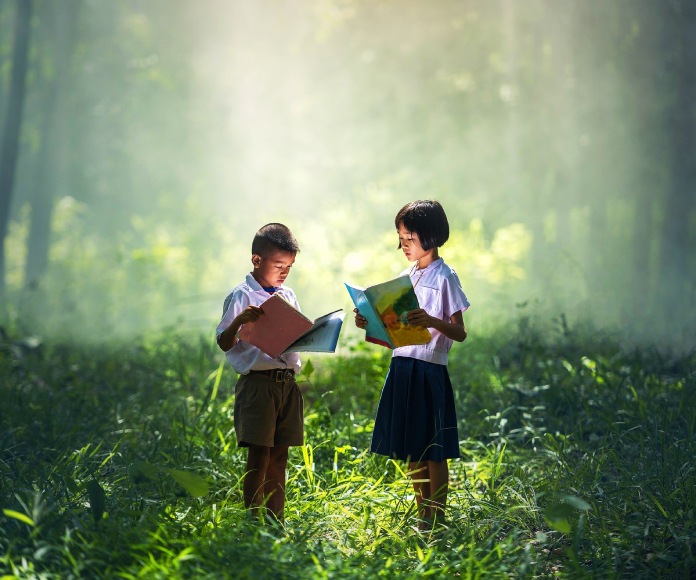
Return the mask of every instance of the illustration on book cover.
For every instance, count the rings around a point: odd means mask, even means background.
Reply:
[[[429,343],[431,335],[427,328],[410,325],[407,320],[407,313],[420,307],[409,277],[403,276],[398,278],[363,289],[346,283],[347,289],[360,313],[367,318],[366,340],[378,344],[391,348],[403,346]]]
[[[428,342],[431,336],[426,328],[410,325],[407,320],[407,313],[420,307],[414,293],[408,285],[407,287],[388,289],[382,296],[375,296],[375,307],[395,347]]]

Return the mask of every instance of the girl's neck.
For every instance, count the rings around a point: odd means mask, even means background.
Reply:
[[[432,263],[438,259],[439,259],[439,256],[437,248],[435,248],[423,256],[418,260],[417,260],[415,266],[414,264],[415,269],[421,270],[427,267]]]

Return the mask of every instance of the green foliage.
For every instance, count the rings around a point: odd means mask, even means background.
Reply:
[[[599,334],[583,337],[562,323],[550,333],[521,316],[517,330],[474,340],[453,348],[450,369],[457,397],[462,458],[450,464],[451,485],[446,526],[428,535],[417,532],[412,488],[403,464],[367,453],[377,399],[389,360],[389,351],[362,343],[354,344],[348,356],[307,356],[301,384],[305,395],[306,445],[290,450],[285,529],[250,519],[243,508],[241,486],[245,465],[244,451],[237,448],[232,423],[234,374],[210,341],[170,337],[96,349],[5,339],[0,344],[0,508],[0,573],[22,578],[109,577],[401,578],[440,577],[688,577],[696,572],[696,465],[696,399],[694,357],[669,357],[654,350],[625,352]]]
[[[459,274],[473,304],[472,319],[511,320],[515,301],[541,295],[545,307],[632,328],[666,329],[665,339],[694,338],[685,303],[662,307],[666,290],[685,297],[692,295],[695,263],[691,256],[673,278],[662,276],[663,253],[688,257],[694,232],[693,203],[675,204],[664,198],[674,163],[694,157],[664,145],[675,144],[671,110],[680,73],[678,54],[691,63],[672,35],[661,40],[679,9],[627,1],[527,6],[446,0],[435,3],[344,0],[258,2],[222,12],[215,1],[182,2],[176,11],[162,0],[143,3],[71,3],[62,11],[50,2],[36,2],[23,140],[6,246],[7,307],[16,330],[70,339],[128,336],[174,325],[198,332],[212,332],[225,293],[247,273],[251,236],[262,223],[279,220],[291,226],[302,248],[290,281],[311,317],[350,303],[340,281],[373,284],[407,267],[397,248],[392,218],[406,200],[437,197],[447,209],[452,235],[441,253]],[[15,3],[4,3],[0,19],[0,102],[8,92]],[[683,231],[676,248],[660,239],[670,230]],[[53,207],[50,225],[39,219],[43,205]]]

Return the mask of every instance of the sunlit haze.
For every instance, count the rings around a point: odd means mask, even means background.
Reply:
[[[696,228],[693,170],[693,148],[685,170],[680,155],[680,86],[684,67],[671,49],[671,19],[652,3],[616,2],[359,0],[157,1],[79,2],[67,15],[45,3],[35,10],[18,164],[5,243],[8,317],[24,334],[86,340],[146,334],[169,327],[183,333],[214,333],[226,293],[249,272],[253,232],[266,223],[279,220],[289,226],[302,246],[288,281],[310,319],[337,308],[353,309],[343,281],[369,285],[395,277],[410,265],[399,251],[393,216],[407,201],[437,198],[447,211],[452,236],[439,252],[457,272],[473,307],[464,315],[471,336],[528,318],[555,332],[563,327],[607,330],[632,343],[693,347],[695,257],[692,251]],[[0,122],[6,125],[16,4],[0,3]],[[47,267],[31,266],[30,240],[45,237],[47,229],[31,223],[41,199],[52,205]]]

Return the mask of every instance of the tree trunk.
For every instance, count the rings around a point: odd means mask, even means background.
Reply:
[[[688,303],[692,301],[693,284],[689,262],[690,220],[695,207],[696,187],[696,69],[693,64],[696,53],[696,7],[691,1],[673,4],[673,23],[671,27],[674,39],[670,53],[674,56],[666,64],[672,71],[673,85],[673,96],[668,113],[668,126],[671,154],[671,179],[664,201],[664,219],[662,227],[660,255],[660,276],[662,295],[660,302],[663,306],[663,321],[672,332],[679,332],[680,328],[674,328],[675,324],[691,323],[684,318]]]
[[[665,165],[669,155],[665,150],[663,138],[664,124],[663,107],[665,87],[669,86],[668,74],[664,66],[664,27],[671,31],[670,22],[666,23],[662,3],[644,2],[636,6],[636,18],[641,32],[635,53],[629,64],[630,82],[635,88],[634,97],[631,103],[632,121],[636,128],[634,154],[631,166],[632,181],[631,186],[634,217],[631,236],[631,252],[630,275],[625,293],[627,298],[622,306],[622,323],[624,327],[642,335],[648,335],[658,306],[661,300],[659,278],[661,272],[657,271],[655,245],[659,236],[656,210],[661,202],[658,193],[665,190]]]
[[[31,214],[24,282],[26,291],[38,288],[47,268],[51,234],[51,226],[54,204],[58,192],[65,184],[66,147],[61,146],[67,132],[65,108],[66,89],[70,81],[70,67],[75,36],[75,27],[78,11],[78,0],[64,1],[59,5],[52,3],[46,7],[46,16],[49,20],[47,25],[50,29],[48,42],[52,44],[52,53],[54,57],[54,76],[46,82],[44,106],[44,117],[41,129],[41,143],[36,162],[36,184],[31,201]]]
[[[7,309],[5,273],[6,264],[4,248],[4,241],[8,230],[10,210],[10,204],[12,197],[19,147],[19,139],[26,84],[26,74],[28,66],[28,54],[32,0],[17,0],[16,28],[13,52],[13,63],[10,90],[7,105],[5,128],[0,145],[0,320],[4,321],[7,317]]]
[[[507,195],[511,198],[515,197],[520,186],[519,123],[519,103],[517,102],[519,97],[520,83],[518,76],[517,56],[518,50],[516,34],[516,18],[514,0],[504,0],[502,5],[503,17],[503,28],[506,42],[505,49],[506,56],[505,77],[508,87],[509,93],[507,102],[508,122],[505,147],[507,162]]]

